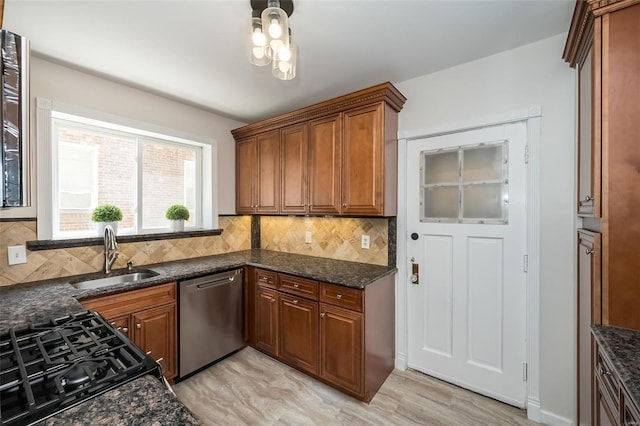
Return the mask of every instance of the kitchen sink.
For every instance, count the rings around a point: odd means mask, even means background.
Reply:
[[[75,288],[83,290],[94,289],[118,284],[131,283],[139,281],[159,275],[159,273],[149,270],[136,270],[138,271],[125,272],[121,274],[108,276],[106,277],[91,279],[87,279],[80,281],[69,283]]]

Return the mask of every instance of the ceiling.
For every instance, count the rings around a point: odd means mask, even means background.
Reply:
[[[3,28],[30,38],[33,54],[195,105],[243,122],[252,122],[386,81],[399,82],[526,44],[567,31],[575,0],[385,0],[295,0],[290,25],[299,48],[297,77],[290,81],[280,81],[271,76],[270,69],[255,67],[248,63],[246,53],[247,31],[251,10],[249,0],[121,0],[115,1],[79,0],[6,0]]]

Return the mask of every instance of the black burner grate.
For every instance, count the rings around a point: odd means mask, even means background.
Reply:
[[[0,425],[31,424],[135,378],[151,372],[160,378],[159,366],[141,350],[118,332],[97,313],[88,311],[52,320],[48,323],[34,326],[27,330],[17,332],[12,329],[8,334],[0,337]]]

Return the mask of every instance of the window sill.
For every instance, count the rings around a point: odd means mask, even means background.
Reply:
[[[167,232],[116,236],[117,243],[127,243],[147,241],[163,240],[185,238],[189,238],[220,235],[223,231],[222,229],[197,229],[181,232]],[[82,247],[103,245],[104,239],[101,237],[93,237],[89,238],[82,238],[59,240],[45,240],[27,241],[26,246],[28,250],[32,251],[69,248],[74,247]]]

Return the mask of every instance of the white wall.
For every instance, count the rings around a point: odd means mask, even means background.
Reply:
[[[574,73],[561,58],[566,35],[559,35],[532,44],[435,73],[398,83],[397,87],[408,99],[399,117],[399,132],[413,133],[422,129],[439,128],[499,117],[510,113],[524,111],[533,106],[542,106],[540,154],[540,352],[540,403],[544,422],[561,424],[574,419],[575,383],[575,333],[574,249],[576,240],[574,222],[575,212],[574,193],[575,177],[574,154],[575,127],[574,123],[575,93]]]
[[[229,131],[245,124],[195,107],[184,104],[87,73],[66,67],[32,55],[30,79],[31,115],[31,147],[37,149],[35,138],[35,99],[41,97],[64,103],[163,127],[194,135],[203,136],[217,141],[218,151],[218,214],[235,214],[235,143]],[[25,208],[0,209],[0,217],[36,217],[36,209],[37,197],[32,190],[32,207]],[[32,151],[32,165],[37,155]],[[35,182],[36,178],[32,171],[31,181]]]

